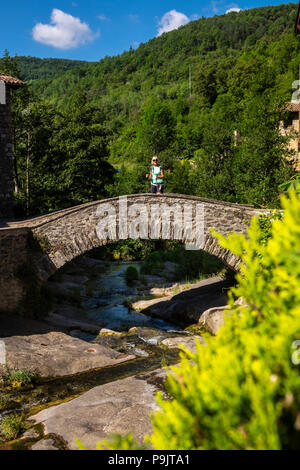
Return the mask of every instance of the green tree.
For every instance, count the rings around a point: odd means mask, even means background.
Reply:
[[[293,168],[289,164],[287,158],[290,153],[287,147],[288,139],[278,132],[281,114],[279,110],[281,105],[272,103],[270,93],[267,93],[262,96],[246,96],[247,103],[243,112],[240,129],[242,135],[242,139],[235,154],[234,165],[234,181],[237,197],[237,201],[266,206],[270,205],[274,206],[278,206],[278,185],[283,181],[289,178],[293,173]]]
[[[17,78],[21,78],[21,73],[20,68],[18,62],[18,58],[16,57],[12,58],[9,53],[9,52],[6,48],[5,50],[2,59],[0,59],[0,73],[1,73],[13,76]]]
[[[19,190],[17,194],[17,200],[20,206],[19,209],[22,216],[22,209],[28,215],[37,213],[51,209],[52,204],[51,199],[55,199],[57,191],[53,191],[53,184],[57,176],[56,166],[53,161],[53,156],[50,150],[56,112],[52,107],[45,103],[32,100],[23,110],[21,106],[16,113],[16,119],[18,119],[18,125],[16,129],[16,138],[15,153],[18,164],[18,170]]]
[[[57,183],[60,189],[60,206],[66,206],[73,205],[103,198],[106,194],[105,186],[113,181],[114,168],[108,163],[108,131],[104,125],[102,112],[97,108],[88,104],[85,94],[81,93],[75,97],[69,109],[59,115],[55,123],[56,130],[51,141],[52,151],[61,162]]]
[[[166,102],[163,102],[156,99],[149,99],[141,108],[139,123],[137,129],[137,138],[139,143],[144,146],[147,150],[153,154],[158,154],[167,148],[171,144],[174,137],[174,131],[175,122],[171,110]]]

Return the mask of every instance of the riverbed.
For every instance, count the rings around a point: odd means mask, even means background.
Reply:
[[[4,392],[7,399],[6,407],[0,412],[0,420],[12,412],[22,414],[30,429],[20,439],[1,445],[11,449],[76,449],[75,437],[80,437],[88,448],[94,449],[97,441],[116,433],[122,434],[132,431],[141,442],[144,435],[151,432],[150,413],[157,408],[155,397],[158,389],[165,392],[163,384],[165,377],[163,366],[178,363],[180,343],[194,350],[196,336],[171,322],[134,310],[131,305],[144,298],[145,293],[138,282],[130,286],[126,284],[125,273],[129,265],[139,269],[140,263],[106,263],[86,258],[70,264],[59,277],[50,281],[49,286],[56,294],[56,303],[50,314],[42,320],[26,320],[18,318],[2,321],[2,337],[7,345],[8,367],[30,370],[39,375],[35,385]],[[165,281],[156,292],[156,299],[166,291],[172,292],[172,283]],[[174,289],[184,291],[184,285],[175,285]],[[148,293],[155,287],[148,282]]]

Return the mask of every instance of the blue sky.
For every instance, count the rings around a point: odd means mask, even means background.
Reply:
[[[29,55],[39,57],[54,57],[95,61],[107,55],[116,55],[132,47],[136,48],[140,42],[144,42],[164,32],[178,27],[202,16],[209,17],[224,14],[231,9],[246,9],[268,5],[277,5],[290,2],[271,0],[213,0],[203,1],[191,0],[187,2],[182,0],[152,0],[148,2],[135,0],[27,0],[1,1],[0,29],[1,33],[0,48],[1,56],[5,48],[9,50],[10,54]]]

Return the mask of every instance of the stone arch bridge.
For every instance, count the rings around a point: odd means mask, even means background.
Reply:
[[[140,194],[93,202],[19,222],[8,222],[0,227],[0,311],[9,312],[18,310],[25,296],[31,296],[28,279],[34,279],[39,286],[64,265],[79,256],[101,245],[128,238],[181,240],[191,249],[202,249],[220,259],[230,268],[237,272],[240,260],[230,252],[220,247],[217,241],[210,233],[210,227],[223,234],[235,232],[246,233],[249,220],[261,212],[251,206],[230,203],[184,195],[167,194],[162,196],[147,194]]]

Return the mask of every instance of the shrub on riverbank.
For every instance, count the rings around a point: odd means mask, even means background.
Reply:
[[[188,280],[188,281],[200,278],[204,275],[218,274],[224,267],[223,263],[215,257],[201,250],[197,251],[186,251],[183,244],[179,244],[171,250],[167,250],[158,252],[154,252],[149,255],[141,267],[141,273],[143,274],[160,275],[164,268],[164,263],[168,261],[176,263],[178,266],[174,274],[174,281]]]
[[[159,397],[161,409],[153,418],[154,432],[151,441],[156,449],[295,449],[300,447],[300,382],[299,355],[296,350],[300,336],[300,198],[293,195],[282,200],[285,211],[284,221],[273,221],[272,236],[265,245],[261,243],[261,232],[257,220],[253,221],[249,230],[250,241],[242,235],[234,234],[227,239],[218,235],[220,244],[243,258],[246,265],[242,265],[237,287],[233,288],[230,297],[231,309],[224,326],[216,338],[208,338],[204,349],[199,343],[197,355],[187,352],[183,355],[179,366],[172,368],[174,374],[168,374],[167,389],[173,400],[168,402]],[[234,296],[243,297],[249,307],[234,306]]]
[[[1,424],[1,428],[0,429],[2,434],[6,440],[13,440],[20,436],[24,431],[25,431],[26,427],[23,420],[23,417],[15,413],[9,415],[4,418]]]
[[[128,267],[125,273],[125,276],[126,284],[130,286],[131,285],[136,281],[139,279],[139,275],[138,270],[133,266],[129,266],[131,267]]]
[[[8,367],[5,367],[4,372],[0,377],[0,386],[7,387],[18,388],[36,383],[37,377],[34,373],[26,370],[15,370],[11,371]]]
[[[87,256],[92,258],[110,261],[123,261],[127,262],[136,261],[143,261],[152,253],[158,251],[169,251],[174,249],[180,245],[180,243],[175,241],[161,240],[139,240],[141,239],[134,240],[131,239],[117,242],[94,249]]]

